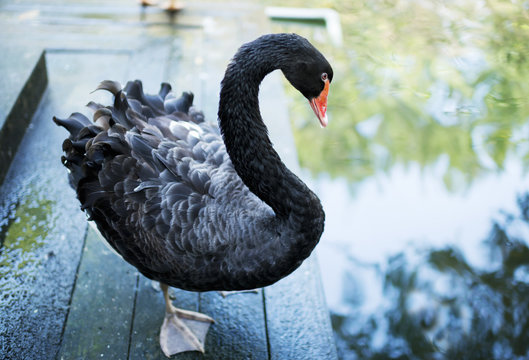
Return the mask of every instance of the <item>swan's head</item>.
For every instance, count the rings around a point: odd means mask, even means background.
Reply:
[[[285,76],[293,86],[307,98],[315,114],[318,118],[322,127],[326,127],[328,123],[327,114],[327,99],[331,82],[333,77],[333,71],[331,66],[322,54],[304,38],[299,36],[295,35],[297,41],[293,42],[290,47],[288,53],[288,61],[281,68]]]
[[[222,85],[221,96],[221,104],[226,103],[224,111],[228,108],[229,91],[236,88],[244,91],[249,90],[248,83],[252,85],[256,82],[260,83],[267,74],[277,69],[281,70],[289,82],[308,99],[311,107],[318,118],[322,127],[327,126],[327,99],[331,82],[333,78],[333,70],[329,63],[321,53],[306,39],[296,34],[267,34],[241,46],[228,66]],[[233,83],[240,83],[237,87],[232,87]],[[239,94],[238,98],[246,95]]]

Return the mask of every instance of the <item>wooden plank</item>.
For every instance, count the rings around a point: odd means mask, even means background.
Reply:
[[[136,304],[134,310],[134,320],[130,340],[129,359],[166,359],[159,345],[159,335],[165,312],[165,305],[161,291],[155,291],[152,281],[140,275],[138,290],[136,296]],[[144,92],[155,93],[159,90],[160,83],[168,80],[168,74],[180,67],[181,55],[181,37],[190,37],[187,32],[171,29],[165,29],[168,31],[158,34],[162,37],[153,40],[146,48],[136,51],[130,62],[129,79],[140,79],[144,84]],[[199,294],[176,289],[170,289],[175,297],[174,305],[189,310],[198,311],[199,301]],[[195,359],[198,353],[184,353],[174,357],[178,359]],[[156,54],[155,62],[153,62],[153,54]]]
[[[218,359],[268,359],[268,355],[262,291],[260,288],[257,292],[250,292],[234,293],[224,298],[217,292],[210,292],[202,293],[200,297],[200,311],[214,318],[215,322],[210,328],[206,341],[206,352],[204,358],[213,360]]]
[[[109,62],[109,68],[122,69],[121,74],[117,73],[112,76],[101,78],[93,77],[94,86],[100,81],[106,79],[115,79],[121,82],[124,87],[127,80],[139,78],[143,80],[145,91],[153,93],[158,91],[159,86],[167,70],[163,64],[168,57],[173,39],[167,36],[152,41],[144,47],[135,51],[127,61]],[[112,352],[113,357],[118,356],[117,349],[123,351],[119,358],[128,358],[129,346],[133,352],[131,357],[142,354],[139,358],[145,358],[146,350],[149,357],[156,356],[158,347],[148,347],[150,337],[135,336],[143,333],[148,334],[152,331],[157,332],[161,323],[152,328],[148,327],[149,322],[143,323],[143,319],[152,320],[150,314],[153,310],[151,300],[148,295],[146,303],[144,293],[142,291],[134,306],[127,302],[120,311],[128,312],[131,318],[138,316],[136,323],[142,330],[131,333],[131,322],[127,323],[128,329],[120,328],[121,340],[122,345]],[[80,277],[77,284],[76,288],[89,288],[91,292],[104,295],[110,298],[136,298],[136,287],[129,281],[137,281],[129,279],[128,286],[116,286],[107,288],[105,283],[95,281],[90,277]],[[76,352],[66,354],[66,358],[72,354],[92,354],[93,343],[101,344],[108,329],[100,336],[101,330],[93,335],[89,332],[83,335],[91,340],[72,345],[75,340],[75,336],[67,336],[68,332],[65,332],[63,349],[75,347]],[[75,319],[83,314],[82,306],[76,303],[81,297],[72,299],[71,317]],[[112,266],[117,266],[119,270],[125,262],[121,259],[106,267],[107,271],[112,272]],[[156,59],[162,66],[153,66],[153,54],[156,54]],[[91,254],[88,247],[83,256],[90,258]],[[195,306],[198,306],[198,297],[195,295]],[[159,310],[163,316],[163,305]],[[94,266],[105,265],[101,264],[91,264]],[[133,343],[128,344],[131,338]],[[147,345],[143,344],[144,339]]]
[[[0,301],[0,352],[6,359],[49,359],[55,357],[59,349],[66,316],[85,235],[86,217],[79,209],[79,205],[74,192],[69,186],[65,168],[60,164],[61,146],[67,131],[56,126],[51,120],[53,115],[66,115],[79,108],[79,99],[83,99],[96,86],[90,84],[88,78],[98,74],[102,76],[111,70],[104,66],[115,56],[114,60],[122,60],[121,56],[113,55],[109,58],[100,55],[84,56],[81,60],[65,55],[51,55],[46,58],[49,71],[49,86],[25,134],[0,191],[0,223],[2,227],[0,238],[4,238],[1,254]]]
[[[48,80],[46,68],[45,55],[42,49],[34,50],[18,49],[14,51],[11,47],[7,52],[5,48],[0,61],[0,67],[10,69],[0,80],[0,124],[0,185],[3,180],[15,155],[16,151],[35,112],[47,85]],[[3,111],[9,111],[6,116]]]
[[[93,229],[89,228],[79,269],[77,283],[73,294],[70,312],[67,320],[60,352],[58,358],[63,359],[127,359],[128,347],[134,302],[134,295],[138,274],[135,268],[130,265],[110,249]]]
[[[134,314],[134,319],[130,342],[130,353],[129,358],[132,360],[148,360],[167,359],[160,348],[159,339],[160,329],[164,319],[165,311],[165,305],[161,290],[155,290],[152,281],[140,275],[140,279],[138,289]],[[194,311],[198,311],[198,300],[199,294],[176,289],[171,289],[174,299],[173,304],[180,308]],[[185,360],[197,359],[201,355],[198,353],[193,353],[187,352],[173,357],[174,359]]]
[[[173,44],[169,61],[166,65],[167,71],[164,81],[169,81],[177,94],[182,91],[192,91],[195,95],[195,106],[204,111],[207,120],[216,122],[216,113],[221,79],[227,63],[241,42],[240,37],[253,37],[252,33],[241,31],[241,21],[233,19],[245,18],[244,24],[248,24],[248,15],[256,16],[256,6],[241,6],[228,12],[221,10],[223,6],[216,4],[203,5],[190,3],[186,11],[186,18],[191,19],[199,18],[201,23],[203,16],[207,16],[219,31],[193,29],[179,32],[180,41]],[[267,359],[268,355],[262,294],[248,293],[236,294],[223,298],[216,292],[198,294],[175,290],[176,298],[175,305],[203,313],[213,317],[216,323],[211,326],[206,339],[205,356],[195,352],[191,352],[175,355],[175,359]],[[142,281],[138,291],[133,333],[131,339],[131,359],[164,359],[159,344],[159,330],[163,320],[164,310],[162,294],[154,294],[148,283]],[[259,19],[250,23],[254,25],[263,21],[262,12],[258,12]],[[163,59],[158,59],[156,64],[160,67],[164,66]]]
[[[290,276],[291,280],[284,280],[277,285],[265,289],[266,299],[266,325],[261,324],[257,319],[264,316],[264,311],[257,308],[259,302],[254,301],[251,305],[233,302],[226,308],[227,312],[218,314],[216,307],[223,306],[215,294],[202,294],[200,310],[205,313],[214,317],[218,322],[211,327],[207,340],[206,357],[235,359],[243,358],[306,359],[311,358],[336,359],[336,354],[330,321],[319,281],[319,270],[315,260],[309,260],[301,269]],[[242,43],[253,39],[266,28],[255,14],[246,17],[246,25],[250,23],[255,27],[249,29],[239,22],[225,23],[220,16],[212,18],[219,30],[218,32],[204,32],[202,44],[193,43],[192,49],[184,48],[184,57],[189,50],[202,60],[194,70],[200,72],[200,89],[202,96],[198,96],[199,108],[204,108],[208,120],[216,118],[219,84],[228,60]],[[260,100],[263,117],[268,126],[273,143],[287,165],[295,172],[300,174],[296,151],[288,117],[287,105],[282,86],[282,78],[277,72],[270,75],[261,86]],[[247,337],[238,335],[240,324],[258,335],[250,343],[239,340]],[[243,313],[250,308],[251,316],[244,322],[245,315],[229,316],[230,312],[236,313],[242,309]],[[260,345],[265,344],[266,326],[270,340],[270,354]],[[206,50],[207,56],[197,53],[197,46]],[[302,316],[302,320],[298,322],[298,316]],[[243,296],[252,294],[241,294],[235,296]],[[291,286],[293,292],[287,292]],[[300,340],[300,336],[306,337]]]
[[[264,289],[266,313],[266,321],[268,332],[270,351],[270,359],[327,359],[331,360],[338,359],[328,311],[323,294],[319,269],[314,252],[295,272],[275,284]],[[263,117],[269,129],[270,137],[282,159],[289,168],[301,178],[303,178],[297,159],[297,155],[290,123],[288,117],[287,107],[279,73],[273,73],[262,83],[260,99]]]
[[[253,40],[264,28],[266,21],[261,7],[250,4],[235,4],[228,9],[222,4],[205,4],[196,3],[188,11],[190,17],[200,16],[204,25],[203,31],[188,32],[184,35],[181,55],[178,68],[169,74],[169,78],[175,82],[178,89],[195,91],[195,105],[203,111],[207,120],[216,123],[220,82],[224,74],[227,64],[239,46],[246,41]],[[212,325],[206,338],[206,352],[203,358],[208,359],[268,359],[268,349],[262,293],[260,289],[258,293],[237,293],[224,298],[216,292],[201,293],[199,311],[214,318],[216,322]]]
[[[173,304],[178,307],[194,311],[199,311],[213,317],[216,322],[212,325],[206,338],[206,352],[203,356],[197,352],[189,352],[176,355],[171,358],[180,360],[197,359],[268,359],[268,355],[263,307],[262,291],[247,293],[240,293],[229,295],[224,299],[218,292],[195,293],[171,288],[174,294]],[[142,277],[137,295],[133,329],[131,336],[130,359],[166,359],[160,348],[159,341],[160,328],[163,321],[165,308],[162,293],[153,289],[152,281]]]
[[[142,81],[143,87],[145,93],[153,94],[158,93],[161,84],[166,78],[168,63],[173,46],[178,46],[172,44],[179,42],[168,35],[153,39],[143,47],[134,51],[127,65],[126,79],[118,79],[124,87],[126,82],[138,79]],[[178,32],[173,34],[177,36]]]
[[[13,111],[14,106],[17,101],[23,95],[25,91],[38,91],[38,93],[29,95],[38,95],[36,99],[28,99],[25,101],[34,101],[35,105],[27,103],[22,105],[32,105],[35,107],[29,116],[28,122],[31,119],[40,98],[45,89],[47,83],[45,61],[43,57],[43,47],[38,47],[29,49],[19,44],[2,44],[1,48],[3,55],[0,59],[0,65],[3,75],[0,79],[0,129],[2,129],[9,113]],[[41,84],[33,84],[37,89],[31,89],[27,85],[35,75],[44,76],[45,79],[43,88]],[[38,70],[35,74],[36,69]]]
[[[310,359],[333,360],[338,359],[328,311],[325,302],[316,257],[313,255],[303,263],[301,267],[292,274],[273,285],[265,289],[265,300],[271,360],[298,359]]]

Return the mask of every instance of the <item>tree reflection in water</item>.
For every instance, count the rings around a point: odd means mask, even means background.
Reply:
[[[331,88],[328,108],[330,123],[324,135],[314,123],[305,99],[292,94],[290,112],[300,163],[316,177],[320,175],[346,179],[354,186],[378,173],[387,172],[396,164],[419,164],[424,168],[434,165],[442,158],[447,164],[442,178],[448,189],[457,190],[492,172],[503,170],[508,156],[515,152],[527,170],[529,166],[529,145],[526,137],[519,135],[527,132],[529,80],[529,34],[527,1],[488,0],[484,1],[422,1],[406,0],[392,1],[380,0],[360,1],[338,0],[262,0],[265,5],[311,7],[330,7],[339,13],[343,30],[344,44],[341,48],[334,47],[322,27],[284,22],[276,26],[275,31],[293,31],[307,37],[330,58],[335,75]]]
[[[470,265],[456,246],[429,250],[425,252],[415,251],[413,255],[400,253],[387,259],[387,268],[382,275],[383,293],[387,301],[378,314],[372,314],[364,318],[354,313],[360,304],[349,298],[349,314],[332,314],[332,321],[341,358],[346,359],[527,359],[529,355],[529,248],[521,236],[529,231],[529,192],[518,198],[519,214],[502,213],[503,219],[494,222],[488,238],[484,242],[490,253],[490,263],[486,270]],[[414,255],[422,260],[414,261]],[[355,274],[348,274],[354,280]]]
[[[479,246],[474,248],[474,237],[465,236],[471,232],[487,233],[489,212],[498,208],[489,189],[496,189],[505,207],[516,190],[494,176],[519,180],[521,191],[529,165],[529,100],[529,8],[527,0],[444,1],[388,0],[261,0],[265,5],[311,7],[329,7],[339,12],[343,31],[344,47],[334,48],[322,26],[289,22],[276,23],[275,30],[296,32],[310,39],[331,61],[334,71],[328,110],[330,122],[324,133],[316,125],[305,99],[293,93],[289,108],[300,164],[315,180],[328,215],[331,206],[352,212],[334,212],[344,223],[339,225],[328,216],[323,241],[318,248],[337,246],[339,251],[328,250],[334,257],[327,263],[322,262],[322,272],[338,267],[336,258],[357,253],[342,287],[347,290],[345,308],[339,300],[330,302],[341,358],[349,359],[529,359],[528,298],[527,294],[529,252],[523,238],[529,239],[529,194],[519,198],[519,215],[507,214],[493,225],[485,244],[490,250],[490,261],[475,265]],[[420,199],[427,192],[386,186],[407,178],[415,185],[414,176],[398,177],[399,171],[418,168],[424,176],[424,187],[429,189],[443,183],[447,193]],[[382,210],[333,204],[334,197],[323,198],[327,189],[345,181],[352,191],[350,203],[375,204]],[[392,249],[402,249],[401,253],[380,262],[371,255],[389,250],[380,247],[389,238],[393,239]],[[420,214],[416,208],[435,209],[441,199],[453,196],[456,200],[441,203],[458,209]],[[403,213],[413,208],[409,216],[384,221],[379,218],[393,216],[388,210],[396,200],[402,202],[394,207]],[[376,193],[373,189],[380,179],[385,191],[401,191],[401,198]],[[417,240],[417,235],[430,250],[411,250],[405,242]],[[454,220],[462,207],[468,210],[466,224]],[[466,240],[459,248],[441,244]],[[370,226],[379,229],[388,228],[387,232],[368,230]],[[366,197],[359,194],[366,189],[372,190]],[[355,225],[358,217],[368,224]],[[377,261],[373,266],[366,266],[365,261]],[[483,184],[488,182],[498,184],[497,188]],[[360,212],[369,213],[371,217],[359,216]],[[371,295],[380,297],[381,306]]]

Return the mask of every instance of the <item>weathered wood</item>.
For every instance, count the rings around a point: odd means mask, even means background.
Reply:
[[[67,179],[58,163],[61,153],[61,144],[65,134],[49,121],[57,109],[65,110],[66,103],[56,98],[54,88],[45,92],[43,99],[22,140],[0,191],[0,216],[2,247],[0,257],[0,352],[3,358],[24,359],[49,359],[56,355],[59,345],[80,255],[86,224],[83,216],[78,210],[73,191],[69,189]]]
[[[62,344],[58,359],[127,359],[130,332],[138,273],[136,269],[124,261],[110,249],[92,228],[89,228],[78,273],[76,286],[72,298],[70,310],[64,332]]]
[[[315,254],[312,254],[294,273],[275,284],[264,289],[266,317],[270,351],[270,359],[274,360],[293,359],[315,359],[330,360],[337,359],[337,355],[328,311],[323,294],[318,266]],[[277,73],[269,75],[261,87],[260,102],[269,106],[261,106],[263,116],[270,132],[270,137],[282,159],[292,171],[302,178],[291,128],[286,107],[284,92]]]
[[[130,360],[145,360],[167,359],[161,350],[159,342],[160,329],[163,322],[165,311],[165,305],[161,290],[156,290],[152,281],[140,275],[140,277],[134,314],[134,320],[130,342]],[[170,292],[175,299],[172,303],[177,307],[193,311],[198,311],[199,294],[171,288]],[[173,357],[180,360],[197,359],[200,354],[187,352]]]
[[[205,359],[263,359],[268,359],[268,354],[262,290],[255,292],[244,292],[231,294],[224,298],[217,292],[210,292],[202,293],[200,297],[200,311],[214,318],[216,322],[211,326],[206,341],[206,350]]]
[[[129,349],[130,349],[129,359],[167,359],[161,350],[159,342],[160,329],[164,319],[165,307],[162,292],[156,291],[152,281],[140,275],[139,283],[134,311],[134,321],[131,333]],[[166,36],[135,52],[130,62],[129,79],[141,79],[144,85],[144,92],[155,93],[159,90],[160,83],[167,80],[170,73],[180,67],[181,39],[184,35],[179,30],[171,30]],[[170,289],[175,298],[174,305],[187,310],[198,311],[199,303],[199,294],[176,289]],[[184,353],[173,357],[179,359],[194,359],[199,355],[195,353]],[[153,64],[153,54],[156,54],[156,62]]]
[[[16,151],[35,112],[48,83],[44,50],[33,50],[19,49],[8,51],[4,48],[3,55],[0,59],[0,67],[10,68],[14,70],[5,73],[0,78],[0,108],[0,185],[3,180],[15,155]],[[7,115],[3,111],[10,111]],[[10,67],[9,63],[13,63]]]
[[[171,289],[174,296],[173,304],[178,307],[189,310],[201,312],[215,318],[215,323],[211,326],[206,339],[206,351],[204,355],[194,352],[182,353],[172,357],[180,360],[195,359],[268,359],[267,345],[262,296],[261,289],[256,293],[239,293],[230,295],[224,298],[218,292],[209,292],[200,294],[176,289]],[[161,325],[163,321],[165,308],[162,293],[155,291],[151,281],[141,276],[137,294],[133,327],[130,344],[130,359],[165,359],[159,344],[159,334]]]
[[[337,359],[337,354],[327,309],[320,281],[319,270],[315,257],[313,255],[303,263],[301,267],[288,277],[265,289],[265,303],[267,315],[267,326],[270,345],[271,360],[296,359],[313,359],[332,360]]]
[[[118,63],[127,59],[127,55],[84,54],[79,57],[69,54],[47,54],[47,62],[49,70],[49,86],[23,139],[0,191],[0,223],[2,227],[1,236],[3,245],[0,256],[0,293],[0,352],[4,358],[23,359],[53,359],[58,352],[76,273],[79,263],[86,226],[86,217],[80,210],[74,191],[70,188],[64,167],[60,164],[61,146],[67,132],[56,126],[50,119],[55,115],[66,115],[75,110],[79,110],[79,98],[88,102],[88,96],[97,84],[91,77],[106,77],[120,72],[104,66],[114,61]],[[95,94],[96,98],[105,95]]]
[[[102,79],[111,78],[124,82],[129,79],[143,79],[147,92],[156,92],[161,81],[169,81],[177,93],[190,90],[195,93],[195,105],[204,111],[209,121],[216,121],[219,85],[227,62],[240,44],[268,31],[262,8],[251,4],[241,4],[227,8],[220,4],[190,3],[171,26],[164,14],[148,10],[142,23],[129,0],[119,0],[111,6],[102,1],[97,7],[97,27],[85,14],[94,6],[78,1],[71,13],[57,5],[35,3],[42,17],[34,36],[27,37],[27,45],[53,48],[47,58],[50,71],[50,85],[30,130],[23,141],[0,195],[0,224],[9,226],[8,214],[23,221],[23,211],[31,214],[33,208],[45,209],[48,203],[52,220],[42,235],[35,234],[35,243],[40,245],[38,235],[46,237],[45,245],[32,250],[40,260],[39,265],[31,268],[31,275],[38,280],[26,282],[42,287],[32,290],[25,286],[21,296],[10,292],[9,302],[0,300],[0,305],[16,303],[13,312],[0,314],[0,353],[16,358],[54,358],[57,352],[83,240],[85,221],[73,192],[68,187],[64,169],[59,162],[61,152],[60,145],[66,133],[49,121],[53,115],[67,115],[82,108],[82,104],[92,100],[108,103],[109,95],[102,92],[90,93]],[[328,316],[319,285],[317,264],[310,259],[302,268],[283,281],[257,294],[249,293],[231,295],[224,299],[215,292],[199,294],[176,290],[174,305],[211,315],[215,320],[206,339],[206,355],[193,352],[176,355],[175,359],[310,359],[332,359],[336,357]],[[109,358],[165,359],[159,345],[159,333],[164,314],[163,295],[152,288],[151,281],[129,269],[124,261],[107,253],[101,242],[93,242],[93,234],[88,237],[64,334],[61,357]],[[262,85],[261,109],[276,148],[289,167],[299,173],[280,76],[276,73]],[[6,23],[10,33],[23,34],[28,26],[0,13],[0,23]],[[21,1],[2,8],[14,14],[31,10],[35,2]],[[0,272],[8,253],[5,245],[0,256]],[[108,286],[117,276],[123,277],[121,283]],[[102,319],[95,316],[100,310],[107,315]],[[6,244],[17,238],[8,234]],[[14,41],[0,34],[1,41]],[[112,299],[122,299],[119,308]],[[35,158],[39,158],[38,168],[34,170]],[[37,216],[37,231],[41,218]],[[67,218],[74,222],[58,221]]]
[[[206,340],[206,356],[195,353],[184,353],[174,357],[178,359],[194,359],[198,357],[214,359],[268,359],[262,295],[252,293],[232,295],[225,299],[216,293],[195,294],[176,290],[175,305],[202,312],[213,317],[217,321],[211,327]],[[167,69],[165,77],[173,86],[176,93],[183,91],[192,91],[195,95],[195,106],[204,110],[207,120],[216,122],[216,110],[221,77],[225,69],[226,63],[236,49],[230,49],[212,38],[221,34],[205,34],[202,30],[195,29],[191,31],[179,32],[180,41],[171,43],[171,53],[166,64],[163,57],[158,58],[157,67]],[[159,331],[163,320],[164,306],[161,294],[154,294],[148,283],[141,282],[137,299],[133,334],[131,338],[131,358],[136,359],[144,358],[157,359],[164,358],[159,346]],[[214,53],[214,57],[207,56]]]

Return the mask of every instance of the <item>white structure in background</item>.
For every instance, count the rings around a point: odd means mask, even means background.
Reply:
[[[265,10],[266,15],[270,18],[275,19],[281,19],[285,20],[289,19],[302,20],[322,20],[325,22],[326,28],[331,40],[335,46],[342,46],[343,42],[342,31],[339,14],[335,10],[323,8],[300,8],[278,7],[267,7]]]

